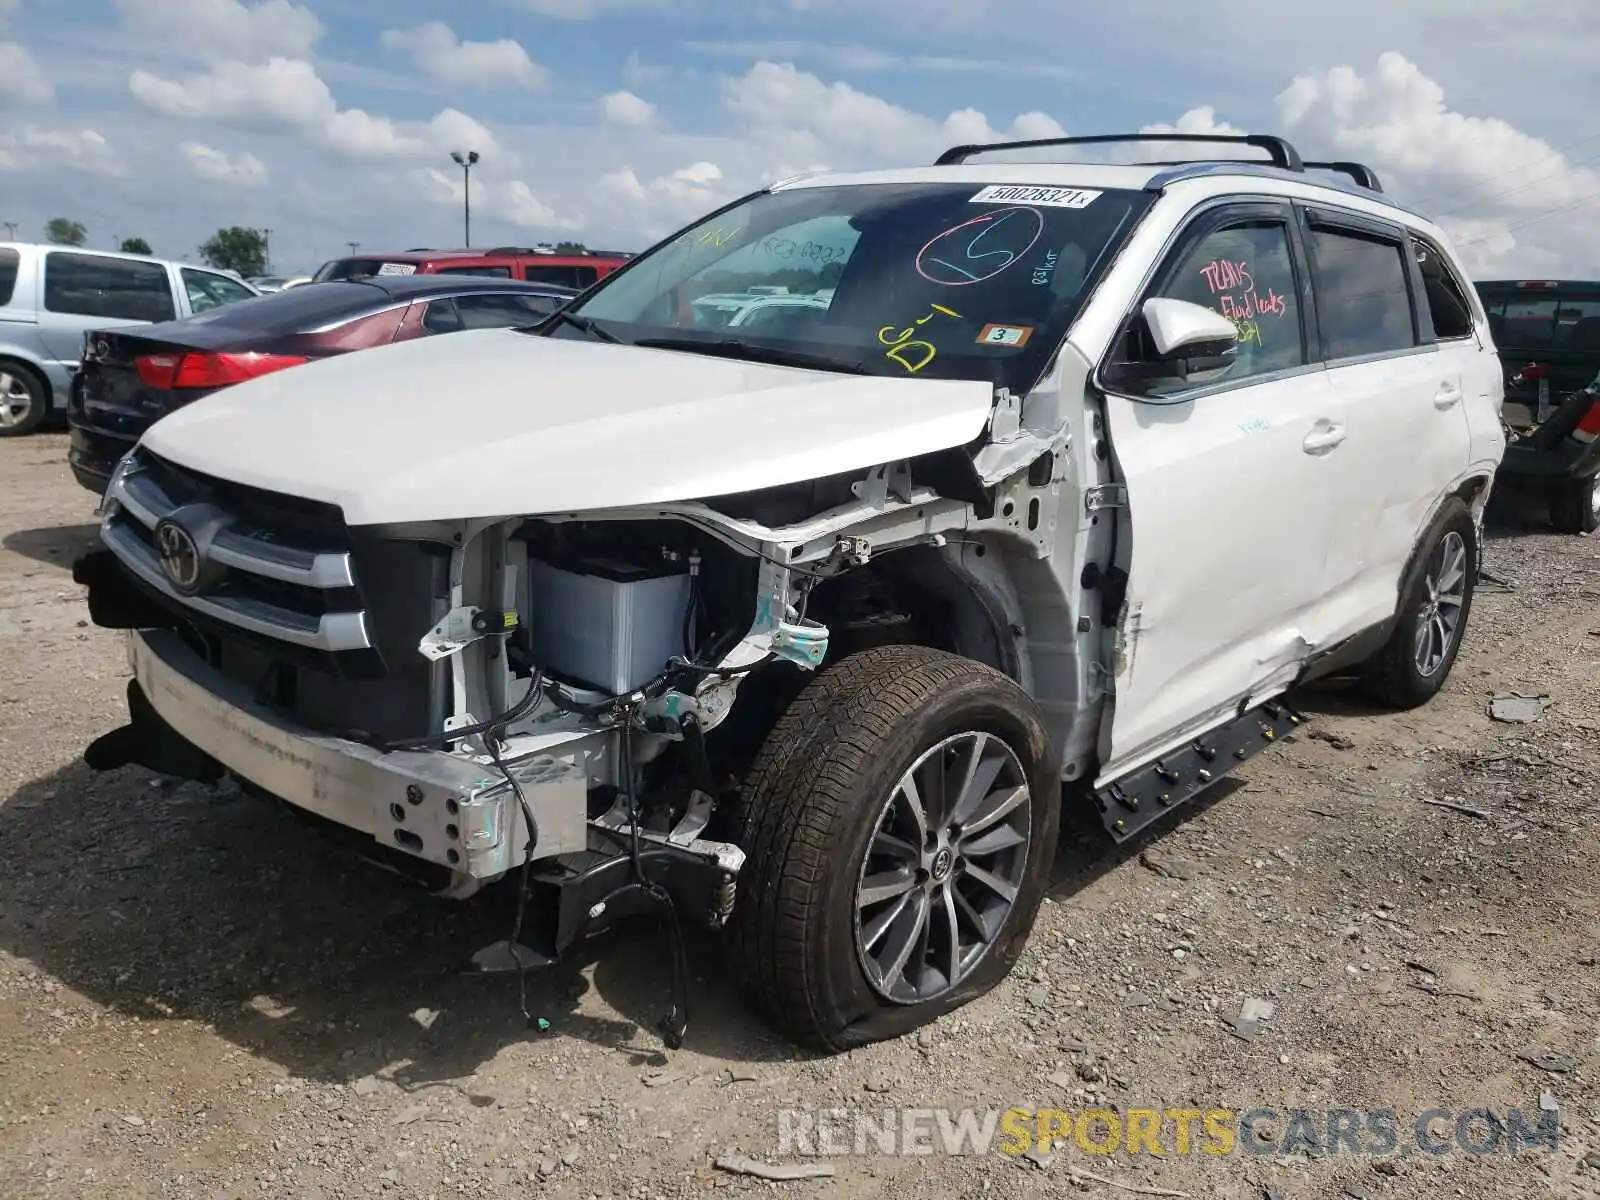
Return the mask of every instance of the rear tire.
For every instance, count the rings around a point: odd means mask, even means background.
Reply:
[[[1549,516],[1557,531],[1565,534],[1586,535],[1600,529],[1600,474],[1573,480],[1562,480],[1548,485],[1547,498]]]
[[[1478,570],[1477,530],[1470,511],[1462,500],[1452,497],[1445,503],[1421,547],[1418,560],[1421,565],[1398,609],[1397,622],[1387,643],[1367,665],[1363,679],[1369,693],[1390,708],[1405,710],[1422,706],[1442,688],[1455,662],[1467,624]]]
[[[867,649],[842,660],[809,682],[769,733],[746,782],[737,840],[747,854],[730,931],[735,970],[754,1009],[794,1040],[818,1050],[836,1051],[904,1034],[988,992],[1008,974],[1022,950],[1047,884],[1060,822],[1060,769],[1041,714],[1031,698],[1009,678],[978,662],[915,645]]]
[[[20,437],[34,432],[49,415],[49,389],[44,380],[30,369],[11,362],[0,362],[0,437]]]

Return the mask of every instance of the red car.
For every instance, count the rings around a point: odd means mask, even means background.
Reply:
[[[560,254],[549,248],[502,247],[484,251],[464,250],[415,249],[399,253],[361,254],[328,261],[313,275],[313,282],[386,276],[438,274],[488,276],[585,289],[625,264],[633,256],[626,252],[586,250],[580,254]]]

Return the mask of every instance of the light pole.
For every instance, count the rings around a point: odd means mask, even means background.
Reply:
[[[272,232],[270,228],[263,228],[262,232],[263,236],[263,274],[269,274],[271,269],[270,250],[270,236]]]
[[[347,241],[346,244],[349,249],[352,257],[361,243],[357,241]]]
[[[451,156],[454,162],[462,167],[464,182],[464,248],[470,248],[470,170],[480,159],[479,152],[471,151],[464,155],[459,151],[453,151]]]
[[[5,222],[0,222],[0,224],[4,224],[8,235],[7,240],[15,240],[15,232],[18,224],[14,222],[7,221]]]

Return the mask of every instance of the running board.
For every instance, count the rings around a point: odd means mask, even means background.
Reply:
[[[1236,766],[1303,725],[1306,718],[1281,701],[1273,701],[1254,708],[1209,732],[1181,750],[1175,751],[1093,793],[1103,823],[1115,842],[1125,842],[1174,809],[1193,800]]]

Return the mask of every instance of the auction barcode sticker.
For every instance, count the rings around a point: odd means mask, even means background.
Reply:
[[[1072,188],[1025,185],[989,185],[972,197],[969,203],[981,203],[1038,205],[1076,209],[1085,208],[1101,195],[1101,191]]]

